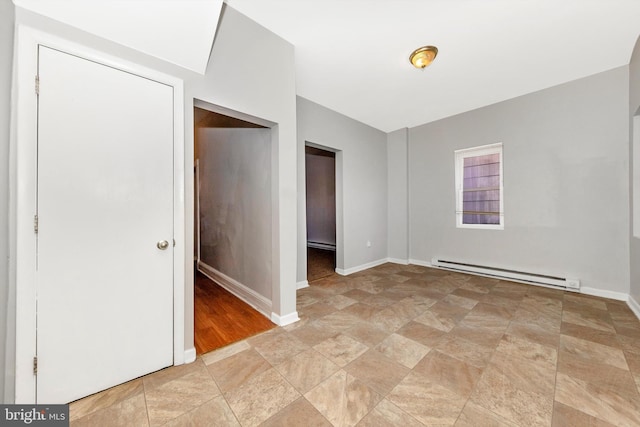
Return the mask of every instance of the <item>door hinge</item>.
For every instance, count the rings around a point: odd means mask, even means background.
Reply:
[[[37,357],[34,357],[33,360],[33,374],[36,375],[37,375],[38,369],[38,361]]]
[[[40,83],[39,75],[36,75],[35,78],[35,91],[36,95],[39,95],[39,91]]]
[[[34,215],[34,233],[37,234],[38,234],[39,228],[39,220],[38,215]]]

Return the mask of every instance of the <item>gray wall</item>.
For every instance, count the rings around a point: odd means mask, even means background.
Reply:
[[[387,134],[387,157],[388,179],[388,257],[396,261],[408,262],[409,258],[408,200],[408,129],[404,128]]]
[[[633,122],[632,118],[637,114],[640,108],[640,37],[635,46],[631,59],[629,67],[629,106],[630,128],[630,147],[631,149],[634,137],[639,139],[639,136],[632,133],[636,132],[640,132],[640,129],[633,129]],[[634,299],[636,303],[640,303],[640,239],[634,236],[630,226],[630,266],[631,270],[630,277],[630,296]],[[640,185],[638,182],[633,183],[633,173],[630,173],[629,178],[631,185]],[[630,159],[634,158],[632,149],[629,152]],[[632,167],[640,168],[640,165],[632,165],[629,170],[632,171]],[[632,212],[632,215],[640,215],[640,212]],[[634,203],[630,203],[632,211]],[[635,157],[638,158],[637,152]]]
[[[272,232],[272,283],[277,284],[273,287],[272,300],[274,313],[280,316],[295,315],[296,267],[296,242],[295,225],[297,216],[296,112],[294,50],[292,45],[230,7],[224,6],[207,71],[204,76],[191,72],[25,10],[16,9],[16,21],[34,28],[137,64],[176,76],[184,80],[185,168],[191,172],[193,165],[194,116],[192,103],[197,99],[270,122],[272,126],[272,187],[274,214]],[[185,319],[184,342],[187,350],[193,346],[193,232],[193,177],[190,173],[186,175],[184,193],[186,206],[184,231],[186,236],[185,277]],[[0,206],[7,206],[7,198],[2,194]],[[11,377],[13,363],[5,373]],[[12,355],[16,348],[7,348]],[[8,16],[2,12],[2,20]],[[249,50],[254,55],[246,55]],[[10,283],[12,289],[16,283]]]
[[[335,157],[325,156],[306,153],[306,183],[305,187],[306,193],[307,237],[308,242],[318,243],[335,246],[336,242],[336,206],[335,183]]]
[[[584,287],[627,294],[629,290],[629,265],[628,70],[626,66],[411,129],[409,136],[411,258],[428,262],[436,255],[500,267],[579,278]],[[504,143],[504,196],[505,230],[456,229],[455,222],[454,171],[454,150],[498,142]]]
[[[297,100],[298,148],[298,282],[306,280],[306,215],[304,186],[305,174],[305,143],[312,143],[336,151],[337,223],[337,268],[346,270],[387,258],[387,146],[385,133],[356,121],[298,96]],[[366,246],[367,241],[371,241],[371,247]]]
[[[5,369],[6,353],[7,347],[13,348],[14,344],[7,345],[7,339],[12,340],[13,333],[7,334],[7,325],[14,325],[14,320],[8,318],[9,284],[9,235],[8,216],[9,182],[9,144],[11,96],[11,85],[13,45],[14,9],[13,3],[8,0],[0,0],[0,402],[12,402],[11,387],[5,396],[5,375],[11,372]],[[8,360],[12,360],[11,355]]]
[[[200,128],[197,135],[200,171],[200,233],[201,261],[267,298],[271,301],[271,240],[272,236],[271,187],[271,158],[270,129],[242,129]]]

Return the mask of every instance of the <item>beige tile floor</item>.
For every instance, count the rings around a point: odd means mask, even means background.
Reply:
[[[640,322],[623,302],[421,267],[387,264],[346,277],[332,276],[298,292],[298,309],[302,320],[204,355],[192,364],[168,368],[76,402],[70,407],[73,426],[413,426],[640,426]]]

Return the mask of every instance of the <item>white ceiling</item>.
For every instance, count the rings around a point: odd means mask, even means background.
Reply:
[[[17,7],[21,7],[115,42],[202,74],[205,73],[222,5],[222,0],[13,0]]]
[[[229,5],[292,43],[296,50],[297,93],[301,96],[386,132],[422,124],[628,64],[633,47],[640,33],[640,0],[224,0]],[[429,44],[437,46],[440,52],[434,63],[424,70],[414,69],[407,59],[415,48]]]

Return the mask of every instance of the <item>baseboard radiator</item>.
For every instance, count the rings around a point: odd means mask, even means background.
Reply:
[[[311,241],[307,241],[307,247],[326,250],[332,251],[336,251],[336,246],[335,244],[319,242]]]
[[[467,273],[532,284],[552,287],[570,290],[580,290],[580,280],[573,278],[568,278],[532,273],[513,270],[473,264],[456,261],[445,260],[437,258],[433,258],[431,263],[434,267]]]

